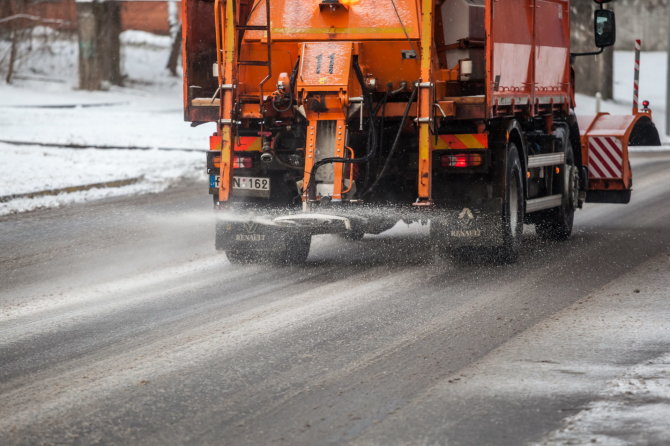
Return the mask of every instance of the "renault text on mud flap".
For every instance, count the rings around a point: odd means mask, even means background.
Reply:
[[[257,234],[256,231],[259,225],[253,222],[252,222],[244,223],[244,230],[247,232],[243,234],[236,234],[235,240],[237,241],[254,242],[265,241],[265,234]]]

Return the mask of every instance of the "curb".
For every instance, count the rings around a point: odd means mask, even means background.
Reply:
[[[21,146],[34,146],[54,148],[83,149],[98,149],[129,150],[152,150],[171,151],[194,152],[200,152],[202,153],[209,151],[205,149],[173,148],[165,147],[128,146],[93,145],[85,144],[67,143],[63,144],[25,141],[4,140],[0,139],[0,143]]]
[[[77,186],[73,186],[62,188],[26,193],[9,195],[5,196],[0,196],[0,203],[8,202],[15,199],[26,198],[36,198],[46,196],[51,196],[58,195],[62,193],[69,193],[94,189],[110,188],[121,187],[135,184],[142,180],[144,176],[137,177],[123,180],[117,180],[111,181]]]

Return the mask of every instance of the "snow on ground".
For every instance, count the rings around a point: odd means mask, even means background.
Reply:
[[[202,178],[202,153],[196,152],[148,150],[110,150],[46,148],[37,146],[14,146],[0,143],[0,151],[3,161],[0,165],[0,176],[2,183],[2,196],[23,195],[36,192],[122,180],[135,180],[132,184],[121,187],[107,188],[95,188],[91,190],[32,198],[17,197],[6,202],[0,201],[0,215],[30,210],[41,207],[54,207],[73,202],[140,192],[158,192],[164,189],[173,181],[185,178]]]
[[[565,421],[565,427],[549,435],[544,444],[567,444],[571,445],[595,443],[613,445],[642,444],[668,444],[668,421],[670,417],[670,354],[666,354],[631,368],[625,375],[610,381],[602,392],[601,398],[589,404],[587,408]]]
[[[136,31],[122,33],[123,51],[123,70],[127,77],[124,87],[110,86],[107,91],[91,92],[77,90],[77,37],[57,33],[47,29],[36,29],[27,55],[20,59],[14,85],[0,84],[0,140],[31,142],[68,145],[194,149],[208,149],[208,137],[215,129],[211,124],[193,128],[183,120],[181,78],[170,76],[165,67],[170,45],[170,38]],[[129,193],[156,192],[185,177],[204,179],[205,154],[198,152],[151,150],[81,150],[0,144],[0,215]],[[123,187],[82,191],[45,197],[2,200],[11,195],[141,177],[138,182]],[[0,67],[5,68],[2,59],[8,43],[0,40]]]
[[[126,31],[121,35],[123,71],[127,76],[124,87],[110,86],[107,91],[91,92],[76,90],[78,49],[75,36],[56,32],[47,28],[36,28],[30,41],[25,43],[18,62],[14,85],[0,84],[0,140],[69,145],[193,149],[207,149],[209,135],[215,130],[213,125],[208,124],[193,128],[183,120],[181,78],[170,76],[165,67],[170,45],[170,38],[137,31]],[[48,149],[31,146],[24,147],[0,145],[0,197],[21,193],[71,186],[143,176],[142,182],[105,194],[126,191],[139,192],[156,190],[160,182],[163,188],[175,179],[191,175],[198,166],[204,169],[204,155],[195,153],[152,151],[130,153],[117,151]],[[641,99],[651,100],[659,130],[664,133],[666,53],[651,52],[642,55]],[[633,52],[615,52],[615,100],[602,102],[601,110],[613,113],[630,113]],[[103,192],[69,193],[64,197],[3,202],[1,214],[88,199]],[[581,95],[577,99],[577,114],[593,114],[595,109],[595,99]],[[0,71],[5,68],[8,42],[0,40]],[[26,166],[44,165],[49,164],[48,169],[33,169]]]
[[[127,31],[122,34],[123,48],[123,71],[127,76],[124,88],[111,86],[106,92],[90,92],[77,90],[77,54],[75,37],[54,40],[53,54],[37,44],[30,57],[22,62],[16,85],[0,84],[0,139],[6,140],[71,144],[182,148],[207,148],[209,135],[215,130],[214,125],[203,125],[193,129],[183,119],[183,98],[181,77],[171,77],[165,68],[170,44],[170,38],[136,31]]]
[[[663,141],[670,141],[670,137],[666,135],[665,123],[666,115],[666,86],[667,52],[644,52],[641,56],[640,87],[639,101],[649,100],[655,123]],[[634,52],[616,51],[614,55],[614,100],[602,101],[601,106],[601,111],[613,114],[631,114],[632,108],[634,69]],[[596,98],[578,94],[576,98],[577,107],[575,109],[576,115],[583,115],[594,114],[596,109]]]

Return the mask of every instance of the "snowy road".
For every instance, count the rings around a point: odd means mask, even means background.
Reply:
[[[186,184],[158,195],[124,198],[0,218],[0,444],[214,444],[218,445],[307,444],[561,444],[633,442],[657,444],[670,442],[670,364],[670,277],[670,153],[634,155],[635,194],[629,206],[591,205],[579,212],[575,235],[567,244],[543,244],[528,229],[526,249],[518,264],[507,266],[457,266],[431,255],[426,236],[414,228],[353,243],[325,237],[315,240],[307,267],[233,266],[213,250],[210,203],[205,184]]]

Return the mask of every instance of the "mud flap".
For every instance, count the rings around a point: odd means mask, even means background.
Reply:
[[[459,210],[451,210],[442,212],[435,218],[431,219],[431,234],[439,247],[448,249],[468,247],[497,247],[503,245],[502,217],[501,213],[502,205],[501,200],[491,202],[488,206],[479,208],[470,208],[466,207]]]
[[[264,224],[254,221],[231,221],[219,220],[216,224],[216,229],[215,246],[217,250],[230,250],[230,249],[260,252],[274,252],[279,248],[283,248],[289,241],[290,236],[296,232],[287,228],[283,228],[268,224]]]

